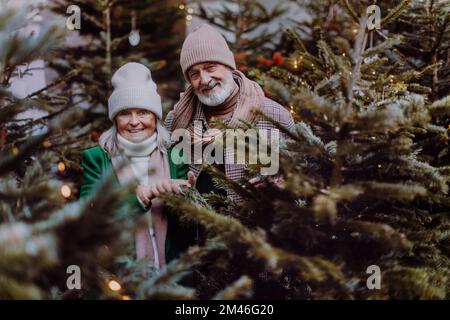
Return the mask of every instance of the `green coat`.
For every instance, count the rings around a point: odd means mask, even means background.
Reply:
[[[99,146],[95,146],[84,151],[82,155],[83,179],[80,189],[80,197],[82,198],[90,196],[104,173],[112,169],[112,164],[110,159],[106,152]],[[178,219],[171,215],[167,215],[168,219],[168,227],[165,247],[166,259],[167,263],[178,257],[180,253],[186,249],[194,240],[192,231],[186,230],[180,226]],[[169,158],[170,177],[173,179],[187,179],[188,166],[183,164],[178,165],[173,163],[170,156],[173,149],[169,149]],[[130,194],[126,202],[130,205],[134,212],[143,214],[147,211],[137,198],[136,194]],[[112,184],[116,187],[119,187],[119,182],[116,176]]]

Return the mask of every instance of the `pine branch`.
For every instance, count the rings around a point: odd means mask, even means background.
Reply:
[[[360,21],[360,18],[356,12],[353,7],[348,0],[343,0],[344,6],[347,11],[356,23]]]
[[[252,287],[253,281],[247,276],[241,276],[240,278],[218,293],[216,295],[212,300],[233,300],[237,299],[241,297],[251,297],[252,293]]]
[[[385,26],[389,24],[393,21],[399,17],[402,12],[411,2],[411,0],[402,0],[397,6],[390,10],[388,14],[383,18],[382,19],[380,24],[383,26]]]
[[[217,237],[226,239],[229,241],[234,238],[233,242],[243,242],[249,246],[248,257],[262,261],[269,270],[273,270],[276,274],[280,274],[282,266],[286,267],[294,268],[305,281],[320,282],[331,279],[342,285],[341,280],[343,277],[342,272],[333,263],[317,257],[304,257],[293,254],[279,248],[274,247],[267,242],[264,235],[259,232],[252,231],[245,227],[237,220],[229,216],[223,216],[215,213],[209,209],[196,206],[186,202],[185,198],[178,196],[164,197],[167,205],[189,217],[203,224],[208,231],[214,233]]]
[[[47,130],[45,134],[37,135],[30,138],[24,143],[20,146],[17,155],[11,154],[5,154],[0,161],[0,176],[4,174],[9,171],[16,166],[17,162],[24,158],[29,156],[33,151],[40,147],[43,141],[59,128],[70,127],[74,119],[78,119],[81,117],[80,110],[77,110],[73,112],[68,112],[60,117],[54,119],[50,122]]]
[[[190,247],[188,251],[184,253],[177,259],[171,262],[161,273],[142,283],[138,289],[138,296],[143,299],[191,299],[195,298],[193,290],[180,286],[177,282],[185,275],[192,273],[193,272],[188,270],[201,262],[202,257],[206,255],[209,251],[214,249],[214,245],[210,244],[205,247]]]
[[[401,37],[397,35],[397,36],[390,38],[374,47],[365,50],[363,56],[365,57],[369,57],[387,50],[402,43],[402,37]]]

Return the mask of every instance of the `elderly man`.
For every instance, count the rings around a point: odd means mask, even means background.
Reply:
[[[166,128],[172,132],[177,129],[184,128],[194,134],[194,122],[200,121],[205,131],[213,127],[214,119],[221,120],[231,128],[240,128],[244,122],[254,125],[256,129],[272,130],[277,128],[270,121],[256,116],[252,109],[257,109],[290,131],[294,126],[294,122],[290,112],[276,102],[264,96],[262,88],[255,82],[250,80],[241,72],[237,70],[234,57],[222,35],[212,27],[204,24],[186,37],[181,50],[180,62],[183,73],[189,85],[174,108],[167,116],[165,123]],[[215,188],[210,176],[199,165],[191,164],[190,168],[197,177],[196,186],[200,193],[207,193],[211,192],[222,193],[219,189]],[[228,163],[224,159],[225,163],[217,164],[217,168],[225,173],[227,177],[240,183],[245,177],[245,164]],[[230,198],[239,199],[236,194],[229,194]],[[204,144],[209,143],[207,138]]]

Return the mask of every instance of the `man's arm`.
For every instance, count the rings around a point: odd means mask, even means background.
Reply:
[[[282,127],[286,129],[290,133],[294,134],[295,130],[295,123],[293,118],[290,112],[284,107],[278,103],[266,97],[264,100],[262,112],[270,119],[276,122]],[[261,118],[258,123],[258,127],[261,129],[271,130],[274,129],[278,129],[274,124],[267,120],[263,118]],[[285,140],[290,138],[288,134],[280,130],[280,138]]]

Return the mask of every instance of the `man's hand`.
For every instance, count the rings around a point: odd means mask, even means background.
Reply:
[[[187,175],[188,179],[189,180],[187,180],[189,184],[191,187],[195,187],[196,183],[196,179],[194,173],[191,171],[189,171]]]
[[[161,194],[170,192],[171,193],[181,193],[181,186],[193,187],[195,186],[196,180],[195,176],[193,172],[189,171],[188,174],[188,180],[176,179],[166,179],[160,180],[152,184],[148,185],[139,185],[136,192],[139,198],[145,206],[149,206],[150,202],[155,198],[160,196]]]
[[[267,180],[271,183],[275,185],[280,188],[283,188],[285,180],[284,179],[281,175],[278,175],[274,176],[269,176]],[[256,188],[266,187],[267,185],[268,184],[259,177],[255,177],[251,179],[248,182]]]

